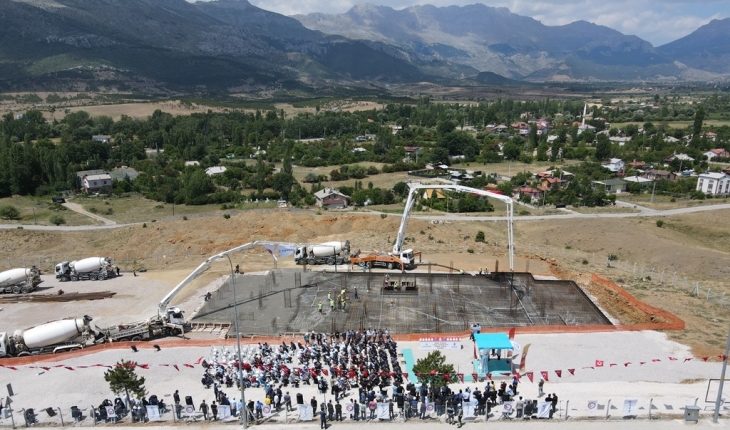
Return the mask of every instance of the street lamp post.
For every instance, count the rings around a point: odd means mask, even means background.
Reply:
[[[240,334],[238,324],[238,319],[237,304],[235,284],[235,275],[231,259],[229,255],[223,254],[229,261],[231,272],[231,283],[233,291],[234,309],[234,325],[236,332],[237,351],[238,359],[238,377],[240,386],[242,409],[241,411],[243,424],[243,428],[247,429],[247,413],[248,411],[245,398],[245,389],[243,381],[242,366],[242,360],[240,342]]]

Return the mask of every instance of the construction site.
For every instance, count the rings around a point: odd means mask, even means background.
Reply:
[[[574,281],[535,278],[531,273],[511,273],[503,272],[487,274],[431,273],[343,272],[315,272],[292,269],[275,269],[264,275],[235,275],[234,283],[229,279],[218,289],[191,320],[194,327],[227,329],[227,336],[235,338],[234,319],[234,284],[238,311],[238,324],[241,335],[275,335],[307,331],[326,332],[339,332],[351,329],[386,328],[393,334],[450,333],[466,331],[474,323],[484,327],[565,326],[592,325],[610,325],[610,321]],[[344,310],[340,304],[343,290],[345,299]],[[330,307],[330,297],[335,305]]]

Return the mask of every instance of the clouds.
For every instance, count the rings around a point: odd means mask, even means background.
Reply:
[[[625,34],[636,35],[658,46],[685,36],[713,19],[721,19],[730,17],[730,2],[722,0],[518,0],[486,0],[480,2],[492,7],[506,7],[513,13],[532,17],[547,25],[562,25],[579,20],[584,20],[615,29]],[[314,12],[333,13],[344,13],[356,4],[366,3],[366,0],[248,0],[253,4],[261,8],[286,15],[303,14]],[[436,6],[462,5],[473,4],[477,0],[433,0],[429,1],[407,0],[369,0],[370,3],[388,6],[399,9],[418,4],[432,4]]]

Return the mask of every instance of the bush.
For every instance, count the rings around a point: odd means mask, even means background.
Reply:
[[[657,227],[662,228],[664,224],[664,221],[662,220],[657,220],[656,223]]]
[[[10,205],[7,205],[0,207],[0,218],[7,220],[20,220],[20,214],[19,210],[15,207]]]
[[[582,262],[583,266],[584,265],[590,264],[589,263],[587,259],[583,259]]]
[[[144,228],[147,228],[147,224],[145,223],[144,222],[142,227]]]
[[[471,254],[474,254],[474,250],[472,249],[467,249],[467,252]]]
[[[108,207],[105,213],[107,215],[112,215],[114,213],[113,208],[110,207],[109,209]]]
[[[157,205],[156,204],[155,209],[162,209],[165,207],[162,205]]]
[[[53,214],[49,219],[49,221],[53,224],[57,226],[62,224],[66,224],[66,221],[64,217],[60,215],[56,214]]]
[[[387,214],[383,213],[382,212],[380,216],[383,220],[384,219],[387,217]]]
[[[223,215],[224,219],[230,219],[231,217],[231,215],[227,213]]]
[[[98,210],[94,207],[90,207],[88,211],[91,213],[96,214],[98,213]]]
[[[609,254],[608,256],[608,260],[610,261],[614,261],[618,260],[618,256],[614,254]]]
[[[183,220],[188,220],[187,216],[183,216],[182,219]]]
[[[478,231],[475,238],[475,242],[480,242],[484,243],[485,241],[485,235],[483,231]]]

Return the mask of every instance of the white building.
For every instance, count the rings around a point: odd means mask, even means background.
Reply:
[[[205,173],[210,176],[213,176],[222,174],[228,169],[224,166],[213,166],[206,169],[205,168]]]
[[[625,164],[623,160],[617,158],[613,158],[609,160],[610,161],[603,166],[607,168],[607,169],[614,173],[616,173],[624,170]]]
[[[720,194],[730,194],[730,176],[722,172],[712,172],[710,173],[704,173],[699,175],[696,190],[706,194],[711,194],[715,195]]]
[[[83,189],[87,192],[100,192],[104,191],[111,192],[112,190],[112,178],[109,174],[105,173],[104,174],[90,175],[85,175],[82,181],[83,185]]]

